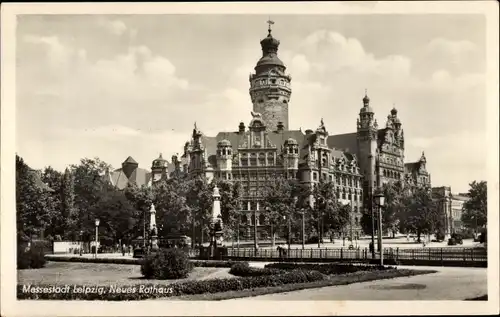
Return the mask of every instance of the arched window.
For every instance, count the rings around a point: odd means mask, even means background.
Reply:
[[[241,223],[244,224],[248,224],[248,218],[245,214],[244,216],[243,214]]]

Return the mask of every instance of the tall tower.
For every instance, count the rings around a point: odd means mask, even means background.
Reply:
[[[378,125],[375,119],[373,110],[370,106],[370,100],[365,91],[365,96],[363,99],[363,106],[360,110],[359,117],[357,121],[357,131],[358,157],[362,175],[364,175],[364,180],[363,193],[371,194],[376,186],[376,167],[377,149],[378,129]]]
[[[262,114],[263,120],[268,130],[275,131],[278,127],[278,122],[281,122],[284,130],[288,130],[289,125],[288,114],[288,105],[291,94],[290,81],[291,83],[291,76],[285,74],[286,68],[283,62],[278,58],[277,53],[280,41],[274,38],[271,33],[271,26],[275,22],[268,20],[269,27],[267,37],[260,41],[262,49],[262,55],[255,68],[255,74],[251,74],[249,78],[250,84],[250,94],[253,105],[253,111]]]
[[[163,178],[168,176],[167,170],[168,168],[168,161],[163,158],[161,152],[159,156],[159,157],[152,162],[151,171],[152,169],[152,176],[153,182],[159,181]]]

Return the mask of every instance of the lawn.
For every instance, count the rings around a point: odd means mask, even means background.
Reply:
[[[111,285],[133,285],[149,283],[160,285],[170,284],[176,282],[194,280],[200,280],[216,278],[231,278],[234,276],[229,274],[229,268],[215,268],[195,267],[186,279],[174,280],[162,280],[144,279],[141,274],[139,265],[113,264],[102,263],[97,264],[93,263],[55,262],[48,261],[45,268],[24,270],[18,270],[18,284],[43,284],[60,285],[73,284],[96,285],[108,286]]]

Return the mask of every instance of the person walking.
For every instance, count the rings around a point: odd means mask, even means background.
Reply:
[[[122,246],[122,255],[125,256],[126,249],[126,245],[124,243]]]

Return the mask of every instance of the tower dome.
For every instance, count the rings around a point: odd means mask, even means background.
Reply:
[[[152,166],[154,168],[159,168],[167,166],[168,162],[162,157],[162,153],[160,153],[158,158],[154,160],[153,159]]]
[[[229,140],[225,139],[222,140],[218,142],[218,147],[227,146],[231,146],[231,144]]]
[[[393,109],[391,111],[391,115],[396,116],[398,112],[396,108],[394,106]]]
[[[255,73],[250,75],[249,79],[250,83],[250,88],[249,92],[253,106],[253,111],[262,115],[263,122],[266,129],[273,131],[288,129],[288,105],[292,91],[290,85],[291,77],[285,73],[286,69],[285,64],[279,59],[277,51],[281,42],[272,35],[271,25],[275,23],[269,19],[268,35],[259,42],[262,49],[262,56],[258,61],[254,69]]]

